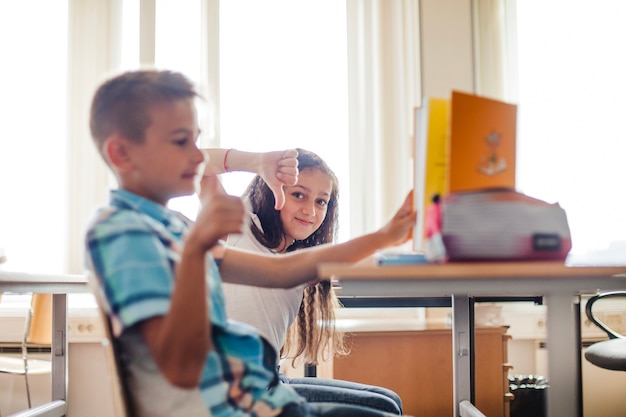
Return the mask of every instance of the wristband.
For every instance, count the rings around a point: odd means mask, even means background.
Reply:
[[[224,155],[223,164],[223,166],[224,172],[228,172],[227,162],[227,158],[230,151],[234,149],[231,148],[227,150],[226,151]]]

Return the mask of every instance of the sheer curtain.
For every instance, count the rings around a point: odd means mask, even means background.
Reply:
[[[82,0],[69,0],[68,42],[69,54],[67,74],[68,80],[67,95],[68,99],[67,114],[68,127],[67,166],[68,201],[67,218],[68,222],[67,235],[67,273],[84,273],[84,236],[86,225],[96,209],[108,201],[108,191],[114,184],[114,179],[93,144],[88,126],[91,99],[98,85],[114,72],[121,70],[122,14],[122,0],[112,0],[93,2]]]
[[[412,140],[412,120],[413,108],[421,103],[420,51],[419,32],[419,0],[388,1],[382,0],[347,0],[349,76],[350,136],[350,188],[353,196],[350,214],[352,236],[376,229],[391,217],[413,185]]]
[[[474,40],[475,84],[476,94],[501,100],[512,99],[506,92],[507,87],[512,84],[506,77],[506,73],[509,66],[506,60],[507,40],[507,23],[506,14],[507,8],[504,0],[473,0],[473,14]]]

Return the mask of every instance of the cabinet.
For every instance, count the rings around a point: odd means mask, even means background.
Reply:
[[[353,333],[349,336],[352,346],[350,355],[340,358],[335,358],[333,362],[333,378],[340,379],[387,387],[398,393],[403,401],[404,413],[418,417],[422,416],[447,417],[453,415],[452,342],[451,330],[447,328],[430,328],[416,331],[378,331]],[[475,353],[475,384],[476,406],[488,417],[508,417],[510,395],[508,385],[507,342],[509,338],[506,327],[476,328]]]

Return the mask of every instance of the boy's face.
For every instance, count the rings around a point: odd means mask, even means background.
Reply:
[[[144,142],[139,144],[128,142],[129,169],[121,175],[123,188],[164,205],[172,198],[185,195],[190,195],[195,192],[194,181],[198,172],[198,167],[204,160],[204,156],[195,144],[199,133],[196,111],[192,99],[187,99],[152,106],[148,111],[151,121],[150,126],[146,129]]]

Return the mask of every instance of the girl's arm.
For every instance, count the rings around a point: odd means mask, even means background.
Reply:
[[[275,209],[280,210],[284,204],[284,198],[283,185],[296,185],[298,174],[297,150],[291,150],[267,152],[246,152],[233,149],[214,149],[204,149],[207,161],[205,167],[204,175],[208,176],[227,172],[240,171],[253,173],[261,176],[274,194],[276,202]]]
[[[299,250],[279,257],[244,251],[233,248],[220,249],[213,254],[217,257],[223,257],[220,270],[223,280],[228,282],[268,287],[280,287],[289,288],[300,284],[318,281],[317,272],[317,265],[323,262],[356,262],[373,254],[378,250],[391,246],[402,244],[408,240],[416,219],[416,213],[411,209],[412,199],[409,193],[401,207],[391,220],[383,227],[377,231],[340,244],[330,244]]]

